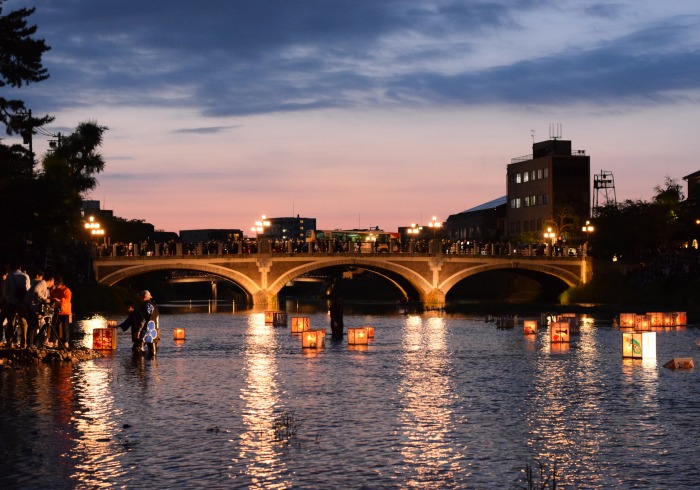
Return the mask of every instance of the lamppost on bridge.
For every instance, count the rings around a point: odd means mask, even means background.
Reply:
[[[428,225],[433,231],[433,238],[430,249],[430,253],[440,253],[441,248],[437,242],[436,237],[437,229],[442,227],[442,223],[438,221],[436,216],[433,216],[431,221]]]
[[[410,227],[405,231],[409,236],[409,253],[414,253],[414,244],[416,236],[422,233],[423,226],[419,226],[415,223],[412,223]]]
[[[545,240],[549,240],[550,251],[549,255],[552,256],[554,255],[554,241],[557,235],[553,230],[552,227],[548,227],[544,234],[543,233]]]
[[[96,220],[94,216],[89,216],[83,227],[89,235],[89,241],[87,281],[89,283],[92,270],[92,263],[97,253],[96,246],[96,242],[99,237],[104,237],[106,231],[101,226],[101,224]]]
[[[587,255],[589,244],[589,235],[590,233],[595,231],[594,227],[590,222],[588,219],[585,224],[582,228],[582,231],[586,233],[586,241],[583,248],[583,256],[586,257]]]
[[[257,220],[251,230],[253,232],[256,234],[256,244],[258,249],[258,253],[262,252],[261,242],[260,238],[262,234],[264,238],[264,233],[266,228],[270,227],[270,221],[266,219],[266,215],[263,214],[260,220]]]

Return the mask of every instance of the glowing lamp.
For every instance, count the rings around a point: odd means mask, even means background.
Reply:
[[[675,370],[676,369],[694,369],[694,362],[693,358],[674,358],[669,361],[663,365],[663,367]]]
[[[174,340],[186,340],[185,329],[183,328],[175,328],[174,331]]]
[[[570,342],[570,326],[568,322],[555,322],[550,325],[550,342],[555,343],[565,342],[566,343]]]
[[[95,328],[93,331],[93,350],[116,350],[117,346],[117,332],[116,328]]]
[[[649,322],[649,326],[652,327],[656,327],[663,326],[664,324],[663,320],[664,318],[664,314],[660,312],[647,312],[646,316]]]
[[[656,332],[630,332],[628,333],[622,333],[623,337],[622,354],[623,358],[635,358],[639,359],[646,358],[656,358]]]
[[[363,328],[348,328],[348,345],[368,345],[368,336],[366,328],[362,327]]]
[[[292,317],[291,322],[291,333],[302,333],[310,330],[310,317]]]
[[[366,326],[364,327],[367,331],[367,335],[368,339],[374,339],[374,327],[372,326]]]
[[[529,335],[533,334],[537,334],[538,325],[536,320],[525,320],[524,323],[524,334]]]
[[[635,315],[635,326],[634,324],[635,331],[650,331],[651,327],[650,322],[647,315]]]
[[[630,328],[635,326],[635,320],[636,314],[634,313],[621,313],[620,316],[619,320],[619,324],[620,328]]]
[[[678,326],[683,326],[687,325],[687,316],[686,312],[675,312],[676,318],[675,325]]]
[[[306,330],[301,334],[302,340],[302,348],[307,348],[316,349],[320,348],[325,347],[325,340],[326,334],[325,330]]]

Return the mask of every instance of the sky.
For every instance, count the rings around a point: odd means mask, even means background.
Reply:
[[[46,128],[53,133],[71,133],[80,122],[93,121],[108,128],[101,151],[107,165],[89,196],[125,219],[142,219],[165,231],[208,228],[237,228],[247,232],[260,215],[316,217],[318,229],[379,227],[388,231],[449,216],[506,194],[506,167],[512,158],[530,154],[533,142],[560,136],[591,157],[591,173],[612,172],[617,200],[648,200],[667,177],[677,180],[700,169],[700,3],[696,0],[643,0],[595,1],[573,0],[472,1],[440,0],[219,0],[185,1],[7,0],[2,6],[4,14],[21,7],[37,7],[30,20],[51,49],[42,58],[51,78],[43,82],[4,92],[6,97],[23,99],[35,114],[52,114],[57,119]],[[47,149],[49,141],[37,135],[33,145],[40,156]]]

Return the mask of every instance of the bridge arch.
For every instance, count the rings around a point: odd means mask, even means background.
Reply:
[[[255,294],[262,290],[260,286],[248,276],[232,269],[212,264],[200,262],[188,262],[186,263],[142,263],[124,268],[100,278],[98,282],[108,286],[113,286],[121,280],[151,272],[173,270],[189,270],[205,272],[224,278],[232,282],[241,288],[246,296],[249,303],[253,301]]]
[[[459,282],[471,276],[494,270],[507,270],[522,269],[543,273],[560,279],[570,287],[576,286],[580,284],[580,278],[575,274],[560,267],[540,263],[524,262],[500,262],[502,263],[488,264],[477,266],[455,273],[441,282],[438,289],[446,294]]]
[[[329,267],[342,266],[356,266],[363,267],[371,271],[384,277],[398,287],[405,297],[407,294],[405,289],[394,280],[380,271],[386,271],[393,272],[403,278],[422,296],[427,295],[432,289],[432,285],[424,278],[416,272],[408,268],[398,264],[381,260],[364,259],[356,257],[351,258],[339,257],[294,267],[278,278],[268,287],[269,294],[276,296],[287,283],[307,273],[317,270]]]

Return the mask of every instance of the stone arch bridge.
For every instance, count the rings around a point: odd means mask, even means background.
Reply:
[[[429,307],[443,307],[446,295],[453,286],[467,277],[499,269],[516,269],[534,271],[558,278],[570,286],[585,284],[593,274],[590,257],[561,257],[506,255],[474,255],[358,253],[312,254],[258,253],[260,254],[102,257],[94,259],[93,267],[97,281],[102,284],[113,285],[124,279],[154,271],[183,270],[199,271],[221,277],[238,285],[247,294],[248,302],[257,306],[278,307],[277,296],[281,289],[291,281],[305,274],[327,267],[341,266],[367,269],[387,277],[405,293],[398,282],[390,278],[397,277],[414,287],[423,303]]]

